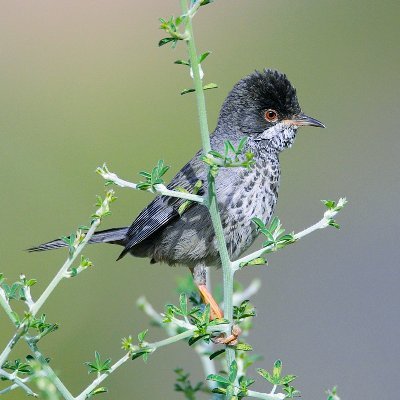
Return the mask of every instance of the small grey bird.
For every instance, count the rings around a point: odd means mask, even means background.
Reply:
[[[248,137],[245,150],[254,154],[255,165],[250,169],[242,168],[220,168],[216,181],[217,198],[228,251],[232,260],[237,259],[253,242],[257,236],[256,226],[250,221],[254,217],[258,217],[267,222],[271,219],[277,201],[280,177],[279,153],[293,144],[299,126],[325,127],[321,122],[302,113],[295,90],[285,75],[277,71],[268,69],[261,72],[257,71],[241,79],[233,88],[225,100],[220,111],[217,127],[211,137],[211,146],[213,150],[224,153],[224,141],[230,140],[236,147],[244,136]],[[189,267],[204,300],[210,303],[214,316],[218,317],[223,316],[206,287],[206,266],[220,266],[220,261],[217,243],[208,209],[202,205],[194,203],[180,216],[177,209],[185,200],[162,196],[158,196],[141,212],[129,227],[114,228],[95,233],[89,243],[110,243],[120,245],[124,248],[118,259],[129,253],[134,256],[150,258],[151,263],[161,262],[170,265],[180,264]],[[207,194],[207,166],[201,159],[202,154],[200,150],[177,174],[168,186],[170,190],[181,186],[190,192],[199,180],[203,183],[199,195]],[[65,246],[64,242],[59,239],[28,249],[32,251],[48,250]]]

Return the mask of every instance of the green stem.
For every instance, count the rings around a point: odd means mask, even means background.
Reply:
[[[35,393],[26,385],[22,379],[1,369],[0,370],[0,376],[2,376],[6,379],[13,383],[14,384],[5,389],[0,392],[0,394],[3,394],[16,388],[16,387],[20,387],[29,395],[34,397],[38,397],[36,393]]]
[[[249,397],[251,397],[266,400],[283,400],[285,397],[285,395],[280,393],[276,394],[270,393],[271,394],[259,392],[250,390],[248,390],[247,395]]]
[[[12,309],[9,304],[9,303],[6,298],[6,296],[4,291],[0,286],[0,304],[3,308],[6,313],[11,320],[12,321],[14,321],[13,313]]]
[[[17,330],[3,351],[0,355],[0,369],[7,359],[13,348],[19,340],[26,332],[26,327],[23,323]]]
[[[97,218],[92,224],[90,228],[82,242],[78,245],[74,252],[72,256],[67,259],[56,275],[39,298],[33,305],[30,311],[33,317],[35,316],[50,295],[63,278],[65,278],[65,274],[74,262],[94,233],[97,228],[100,224],[101,220]]]
[[[231,322],[233,317],[233,307],[232,303],[233,291],[233,279],[234,273],[231,268],[231,264],[224,236],[220,215],[218,209],[215,186],[215,180],[209,171],[208,176],[208,199],[207,206],[209,210],[218,244],[223,274],[224,296],[224,317]],[[204,93],[203,89],[193,31],[192,21],[193,13],[189,13],[189,17],[186,20],[186,29],[189,34],[187,41],[188,50],[193,76],[194,85],[197,103],[197,108],[199,120],[201,137],[204,154],[207,154],[211,149]],[[227,347],[226,352],[227,364],[230,365],[235,358],[235,351],[232,347]],[[182,11],[184,15],[188,14],[188,7],[187,0],[180,0]],[[196,7],[197,3],[193,6]]]
[[[325,228],[329,226],[329,220],[335,216],[340,210],[340,209],[336,210],[330,210],[325,213],[323,218],[319,221],[313,225],[294,235],[293,237],[296,242],[305,236],[317,230]],[[235,271],[239,270],[242,263],[246,263],[251,261],[261,256],[267,252],[273,249],[275,245],[273,244],[256,251],[248,255],[236,260],[231,262],[231,269]],[[340,199],[339,198],[339,202],[344,200]]]
[[[41,364],[41,368],[45,371],[46,376],[54,385],[60,393],[65,400],[74,400],[73,396],[66,387],[53,370],[48,364],[47,360],[45,358],[39,350],[36,342],[32,342],[29,338],[25,337],[27,343],[33,353],[36,360]]]

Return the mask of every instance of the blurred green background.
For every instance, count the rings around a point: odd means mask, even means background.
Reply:
[[[338,216],[343,229],[320,231],[270,258],[270,267],[247,270],[237,276],[243,284],[258,276],[263,280],[263,289],[252,299],[259,312],[250,342],[265,359],[254,366],[268,368],[278,356],[283,359],[286,372],[298,375],[297,385],[306,399],[323,399],[325,389],[337,384],[343,399],[369,399],[396,396],[399,353],[399,177],[399,27],[400,5],[399,1],[312,1],[220,0],[202,9],[194,21],[199,51],[213,51],[205,63],[206,82],[217,82],[221,88],[207,93],[210,126],[214,127],[221,103],[235,82],[255,69],[273,67],[285,72],[297,88],[302,110],[326,123],[327,130],[302,129],[293,148],[282,154],[282,178],[278,214],[288,229],[299,230],[316,222],[324,212],[320,199],[347,196],[350,205]],[[200,147],[194,95],[179,96],[179,91],[191,85],[186,68],[172,65],[173,60],[186,57],[184,46],[157,48],[157,42],[163,36],[156,19],[178,13],[178,1],[3,1],[0,19],[0,131],[1,217],[1,269],[12,283],[22,273],[40,280],[33,292],[39,295],[67,255],[62,251],[28,255],[23,249],[69,232],[88,221],[96,195],[103,192],[103,180],[93,172],[104,161],[122,177],[136,180],[138,170],[150,168],[162,157],[175,173]],[[90,381],[83,362],[92,359],[95,349],[115,360],[121,356],[120,338],[148,328],[148,320],[135,307],[136,298],[144,294],[159,310],[166,302],[176,302],[176,279],[187,274],[186,269],[152,265],[146,260],[126,258],[115,264],[120,248],[103,245],[90,247],[85,253],[97,266],[77,279],[63,282],[43,309],[51,321],[60,323],[61,329],[42,342],[43,351],[52,357],[52,366],[75,394]],[[145,366],[140,360],[126,365],[105,382],[110,391],[106,398],[181,399],[173,390],[174,367],[181,366],[200,379],[202,374],[196,357],[183,342],[156,352]],[[151,199],[151,195],[117,188],[118,199],[103,227],[126,226]],[[4,348],[13,331],[4,313],[0,313],[0,349]],[[163,336],[155,327],[149,332],[149,341]],[[15,390],[7,399],[24,399],[24,393]],[[22,342],[15,355],[28,354]],[[214,281],[220,280],[220,272],[215,272]],[[256,389],[266,390],[259,380]]]

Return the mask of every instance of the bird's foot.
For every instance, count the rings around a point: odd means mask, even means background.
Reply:
[[[238,325],[233,325],[231,330],[231,334],[227,336],[225,335],[227,334],[223,333],[216,337],[212,339],[213,342],[217,344],[224,344],[228,346],[236,346],[238,343],[238,339],[242,331]]]

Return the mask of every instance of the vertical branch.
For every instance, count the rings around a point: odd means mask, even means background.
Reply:
[[[227,320],[232,321],[233,315],[232,299],[233,295],[233,277],[234,273],[232,269],[223,231],[220,215],[218,209],[216,194],[215,180],[209,171],[208,176],[208,200],[207,205],[209,210],[218,244],[223,273],[224,299],[224,316]],[[182,10],[183,14],[187,16],[185,23],[186,30],[189,35],[186,40],[193,76],[197,105],[203,151],[206,155],[211,149],[204,93],[203,89],[193,31],[192,18],[194,14],[189,12],[187,0],[180,0]],[[235,358],[235,352],[233,348],[228,347],[226,352],[228,367]],[[197,2],[193,6],[194,9],[198,6]]]

